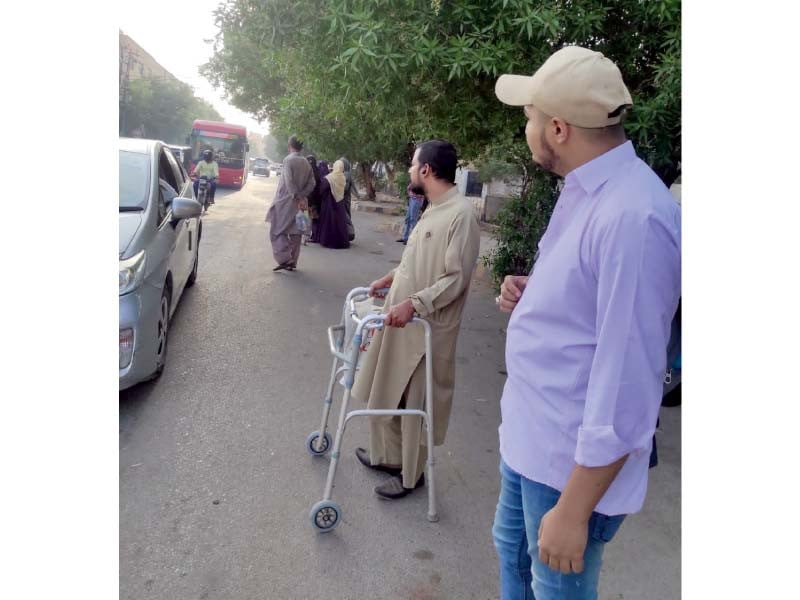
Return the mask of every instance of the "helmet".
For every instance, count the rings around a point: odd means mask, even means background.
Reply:
[[[207,149],[203,151],[202,155],[205,160],[210,160],[213,158],[213,154],[212,150],[208,149]]]

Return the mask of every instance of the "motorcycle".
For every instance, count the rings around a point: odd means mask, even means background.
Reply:
[[[209,206],[214,204],[214,200],[210,185],[210,179],[206,176],[200,176],[198,180],[199,181],[198,186],[197,200],[203,207],[203,212],[207,212]]]

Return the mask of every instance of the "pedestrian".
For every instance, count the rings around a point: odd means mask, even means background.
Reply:
[[[292,271],[296,269],[300,253],[302,232],[297,228],[296,216],[298,211],[307,207],[307,197],[314,189],[315,181],[310,164],[299,154],[304,144],[294,136],[290,137],[288,147],[289,153],[284,160],[282,169],[274,199],[265,218],[271,225],[269,234],[274,258],[278,264],[272,271],[287,270]]]
[[[353,185],[351,171],[351,163],[346,157],[342,157],[338,160],[341,160],[344,166],[344,171],[346,182],[344,196],[344,204],[347,216],[347,223],[348,241],[353,241],[355,238],[355,229],[352,221],[351,204],[351,197]]]
[[[680,296],[681,242],[680,209],[661,180],[636,154],[622,127],[622,117],[633,101],[616,64],[598,52],[571,45],[554,53],[532,76],[502,75],[496,83],[496,96],[505,104],[522,107],[527,118],[526,137],[534,163],[566,179],[530,275],[505,277],[497,302],[501,309],[512,314],[507,328],[506,361],[508,376],[501,399],[502,422],[499,429],[501,489],[492,532],[499,559],[501,598],[596,599],[603,550],[627,515],[641,510],[645,495],[651,447],[661,399],[670,326]]]
[[[415,194],[412,188],[412,184],[410,182],[406,190],[407,196],[407,206],[403,232],[401,238],[396,240],[406,245],[410,234],[414,228],[420,217],[422,212],[422,208],[425,201],[425,196],[420,194]]]
[[[434,444],[438,446],[444,442],[451,410],[455,376],[455,355],[456,343],[471,278],[479,252],[480,230],[470,202],[460,194],[454,183],[457,160],[456,149],[448,141],[432,140],[417,146],[409,172],[414,192],[429,197],[431,206],[410,237],[399,266],[370,285],[370,296],[383,296],[378,290],[390,288],[385,300],[386,327],[375,333],[363,359],[352,393],[354,398],[367,402],[369,409],[425,409],[425,349],[423,328],[415,325],[405,327],[415,314],[428,319],[435,354],[432,358]],[[364,466],[394,475],[373,491],[382,499],[402,498],[424,483],[424,467],[428,456],[426,436],[422,434],[422,420],[420,416],[370,417],[369,450],[358,448],[355,455]]]
[[[344,249],[349,247],[347,227],[347,215],[344,204],[344,193],[346,182],[344,171],[344,166],[341,160],[334,162],[333,171],[321,180],[320,189],[320,214],[318,234],[320,244],[325,247],[335,249]]]
[[[312,168],[312,170],[315,180],[315,186],[308,198],[309,210],[309,214],[311,222],[311,232],[309,241],[312,243],[318,243],[319,211],[320,213],[320,188],[321,180],[316,159],[314,155],[309,155],[307,159]]]
[[[329,169],[327,161],[321,160],[318,164],[318,172],[320,179],[320,181],[330,173],[330,169]]]

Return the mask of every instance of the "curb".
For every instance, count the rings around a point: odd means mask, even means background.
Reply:
[[[391,215],[392,216],[402,216],[406,213],[403,207],[391,206],[378,206],[371,203],[367,204],[363,201],[353,201],[352,204],[353,208],[358,211],[369,212]]]

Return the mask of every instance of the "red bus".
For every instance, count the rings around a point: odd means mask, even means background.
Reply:
[[[202,120],[195,120],[188,141],[191,151],[191,168],[193,169],[198,160],[202,160],[201,154],[204,150],[209,149],[213,150],[215,159],[218,163],[220,174],[218,184],[222,186],[230,186],[239,189],[245,184],[248,173],[248,162],[249,146],[247,140],[246,127],[226,123]]]

